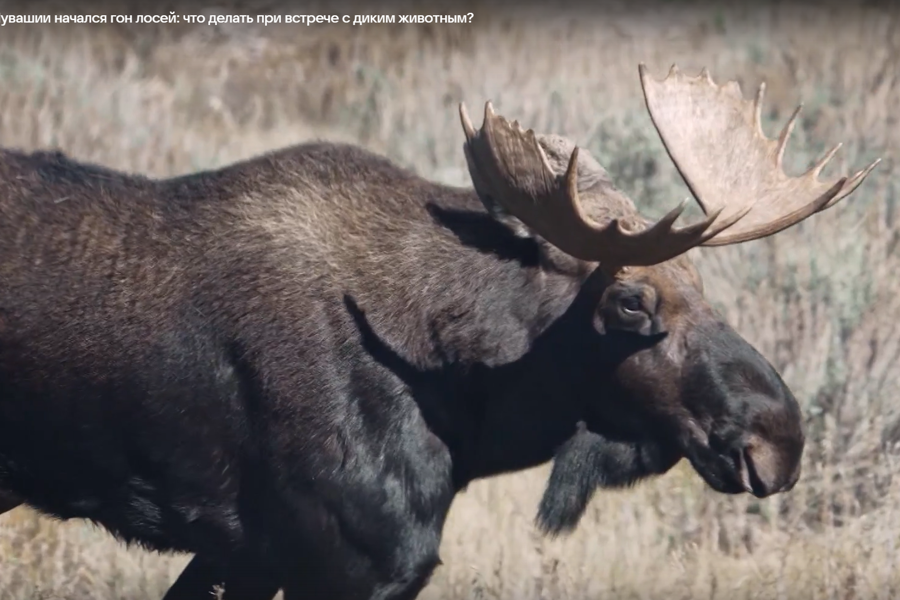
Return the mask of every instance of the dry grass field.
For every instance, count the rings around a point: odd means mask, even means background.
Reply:
[[[446,527],[442,565],[422,597],[437,599],[729,598],[853,600],[900,598],[900,228],[897,151],[900,146],[900,11],[853,3],[767,6],[748,2],[735,9],[660,0],[653,4],[600,2],[606,12],[558,7],[552,12],[467,2],[445,10],[416,3],[404,13],[475,13],[472,25],[164,26],[14,25],[0,31],[0,145],[30,148],[58,146],[76,157],[161,177],[221,165],[270,149],[315,138],[356,141],[440,181],[467,183],[456,104],[465,99],[479,124],[482,102],[492,98],[498,111],[538,130],[569,135],[597,156],[648,215],[657,216],[689,194],[657,139],[642,100],[636,65],[642,60],[660,77],[673,62],[694,73],[707,66],[716,80],[737,78],[748,98],[763,79],[768,83],[763,125],[773,137],[799,102],[805,105],[786,156],[789,173],[798,174],[837,141],[844,145],[825,174],[859,168],[880,155],[884,160],[852,198],[777,237],[734,247],[692,250],[713,302],[780,370],[804,406],[809,436],[803,478],[791,494],[760,501],[709,492],[687,465],[636,489],[598,494],[575,535],[542,540],[532,523],[547,468],[477,483],[457,499]],[[21,507],[0,518],[0,599],[158,599],[188,559],[124,548],[104,532],[79,522],[59,524]],[[269,10],[276,13],[397,13],[383,1],[370,10],[313,5]]]

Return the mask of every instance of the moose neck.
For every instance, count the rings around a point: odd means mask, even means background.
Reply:
[[[455,378],[435,396],[442,399],[444,414],[456,415],[448,441],[454,453],[454,478],[459,489],[473,480],[530,468],[554,459],[554,467],[543,496],[539,514],[540,526],[550,531],[570,528],[577,523],[595,489],[624,487],[667,471],[682,457],[676,447],[622,428],[622,424],[600,414],[597,403],[611,400],[617,394],[611,376],[618,354],[626,347],[618,343],[612,352],[599,338],[593,324],[596,305],[605,285],[605,276],[598,270],[574,277],[571,270],[556,267],[535,272],[523,271],[518,294],[538,299],[530,320],[523,320],[521,311],[505,303],[509,296],[500,293],[492,307],[503,306],[532,332],[520,357],[503,363],[496,354],[486,354],[482,363],[465,370],[466,376]],[[498,345],[505,353],[515,349],[511,346]],[[509,322],[510,317],[498,318],[498,322]]]
[[[591,348],[593,342],[590,316],[596,292],[589,289],[590,284],[579,280],[577,289],[571,290],[572,281],[554,281],[554,277],[545,274],[541,285],[530,293],[549,295],[542,306],[553,307],[552,313],[539,315],[541,320],[549,324],[532,339],[528,350],[519,360],[487,373],[482,382],[483,411],[478,415],[481,434],[473,446],[470,468],[472,477],[483,477],[532,467],[550,460],[559,447],[576,432],[579,422],[591,420],[589,405],[595,394],[602,393],[603,367],[598,364],[588,364],[594,354]]]
[[[420,401],[424,413],[439,414],[437,430],[452,449],[459,486],[477,478],[532,467],[552,459],[554,452],[575,432],[578,421],[586,418],[585,411],[587,390],[592,388],[586,379],[598,377],[597,369],[586,368],[585,344],[590,343],[592,309],[599,294],[597,280],[590,268],[535,240],[509,239],[493,252],[460,253],[457,265],[444,265],[438,270],[455,269],[478,273],[477,280],[494,283],[473,289],[455,290],[461,298],[447,297],[444,304],[473,306],[465,296],[477,295],[476,308],[436,333],[435,354],[450,358],[436,371],[426,401]],[[426,406],[435,401],[440,407]],[[446,257],[455,263],[458,257]]]
[[[588,419],[584,380],[578,377],[576,347],[567,345],[572,341],[559,339],[557,343],[542,344],[542,340],[535,341],[535,347],[520,360],[506,369],[492,371],[485,379],[481,397],[483,401],[482,411],[476,416],[479,434],[473,441],[466,467],[470,478],[479,478],[529,468],[550,460],[558,448],[575,433],[579,422]]]
[[[344,299],[370,357],[405,383],[430,430],[446,444],[453,456],[455,484],[460,487],[477,478],[528,468],[546,462],[575,432],[580,420],[600,430],[588,414],[588,404],[604,394],[604,373],[597,361],[597,338],[592,319],[604,285],[603,276],[591,265],[577,261],[542,242],[522,236],[487,213],[472,190],[444,191],[431,197],[427,210],[442,252],[421,252],[416,256],[417,286],[405,285],[409,278],[395,277],[380,283],[376,294],[360,289]],[[390,302],[371,302],[372,297],[404,298],[404,306],[417,306],[416,314],[410,315]],[[413,243],[396,242],[397,264],[403,266],[404,254]],[[397,286],[386,296],[383,285]]]

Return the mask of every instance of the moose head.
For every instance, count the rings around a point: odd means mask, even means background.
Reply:
[[[600,283],[590,312],[598,380],[597,422],[611,422],[630,439],[645,439],[655,448],[658,473],[685,457],[712,488],[723,493],[749,492],[760,498],[791,489],[798,481],[804,441],[801,413],[797,400],[773,366],[718,315],[704,297],[702,279],[685,253],[693,247],[735,244],[774,235],[835,204],[856,189],[880,159],[852,176],[824,182],[818,178],[840,143],[800,177],[789,177],[782,168],[782,157],[800,107],[793,114],[776,141],[765,137],[759,116],[766,85],[761,85],[754,102],[745,100],[736,81],[717,86],[705,68],[697,78],[684,75],[675,65],[662,82],[650,77],[643,63],[639,68],[646,106],[668,153],[706,217],[697,223],[675,227],[687,199],[652,225],[639,214],[630,198],[615,188],[608,174],[593,158],[563,137],[533,133],[495,113],[487,101],[482,128],[476,131],[462,103],[459,111],[466,138],[465,153],[474,188],[489,212],[521,234],[537,238],[548,261],[573,262],[598,274]]]

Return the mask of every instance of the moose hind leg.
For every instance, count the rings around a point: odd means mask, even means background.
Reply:
[[[209,600],[217,597],[214,592],[217,585],[223,589],[222,600],[272,600],[280,588],[276,580],[249,561],[235,560],[226,565],[205,560],[202,556],[195,556],[167,592],[162,600]]]

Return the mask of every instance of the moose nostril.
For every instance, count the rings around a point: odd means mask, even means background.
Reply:
[[[754,489],[751,480],[751,475],[749,465],[748,456],[745,449],[738,448],[732,449],[730,453],[734,468],[741,485],[746,492],[753,493]]]
[[[760,466],[754,456],[754,446],[748,445],[742,449],[741,453],[744,460],[746,472],[745,486],[748,492],[760,498],[768,497],[773,491],[773,481],[765,481],[770,478],[764,477],[759,471]]]

